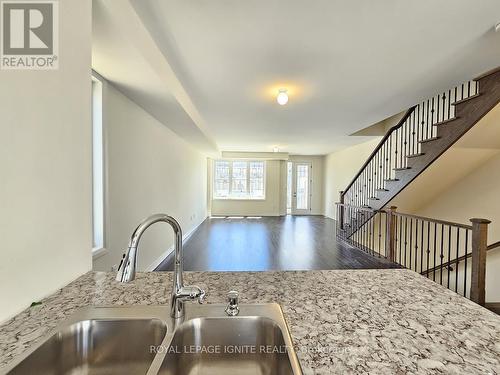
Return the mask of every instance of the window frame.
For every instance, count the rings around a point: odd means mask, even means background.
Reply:
[[[229,159],[217,159],[213,161],[212,194],[212,200],[216,200],[257,201],[261,201],[266,200],[266,187],[267,183],[266,178],[266,170],[267,166],[265,160]],[[246,162],[246,195],[240,197],[232,195],[233,177],[233,162]],[[216,196],[216,166],[218,162],[229,162],[229,191],[228,196]],[[250,183],[251,179],[250,174],[250,164],[254,162],[262,163],[263,169],[263,196],[253,197],[250,194]]]
[[[92,205],[91,214],[92,226],[91,249],[92,259],[94,260],[108,253],[107,245],[107,196],[107,175],[107,131],[106,133],[104,110],[105,80],[96,72],[92,70],[91,79],[91,149],[91,174],[92,184],[91,188],[92,194]],[[96,247],[96,230],[95,215],[96,203],[95,199],[96,189],[95,180],[96,173],[95,166],[96,156],[100,158],[99,179],[99,196],[100,204],[99,215],[101,216],[99,225],[100,227],[100,240]],[[96,153],[95,147],[96,143],[95,136],[96,126],[100,127],[99,141],[100,150]],[[96,110],[100,112],[96,116]],[[100,123],[96,125],[96,119]]]

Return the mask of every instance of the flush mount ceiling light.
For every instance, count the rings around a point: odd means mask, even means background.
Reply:
[[[288,94],[286,89],[280,89],[279,91],[276,99],[277,99],[278,104],[283,105],[287,104],[288,100]]]

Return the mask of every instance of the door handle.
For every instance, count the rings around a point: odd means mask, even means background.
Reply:
[[[297,197],[297,193],[295,191],[293,194],[294,199],[295,198]]]

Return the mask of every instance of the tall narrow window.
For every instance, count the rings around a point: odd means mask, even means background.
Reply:
[[[247,161],[237,160],[233,161],[219,160],[214,162],[214,189],[213,196],[217,199],[265,199],[265,161]]]
[[[247,162],[241,162],[233,162],[232,169],[232,186],[231,195],[236,198],[244,198],[247,194],[248,190],[247,181],[247,172],[248,166]]]
[[[104,167],[103,150],[104,152],[103,133],[102,104],[102,82],[92,75],[92,168],[93,176],[92,174],[93,189],[92,193],[93,207],[92,211],[93,227],[93,250],[94,252],[104,248]]]
[[[221,198],[229,196],[230,190],[230,163],[227,161],[218,161],[215,163],[214,180],[214,187],[215,195]]]

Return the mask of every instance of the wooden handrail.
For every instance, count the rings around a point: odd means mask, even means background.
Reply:
[[[425,271],[422,271],[421,274],[423,275],[431,273],[443,268],[449,267],[450,265],[455,264],[466,259],[466,258],[470,258],[472,256],[472,252],[467,254],[459,257],[446,262],[441,265],[437,266],[436,266]],[[497,242],[492,244],[487,247],[487,251],[493,250],[494,249],[498,247],[500,247],[500,241]]]
[[[409,217],[421,220],[444,225],[466,229],[472,230],[472,226],[470,225],[463,224],[436,219],[420,216],[411,214],[407,214],[398,212],[395,212],[394,215],[399,216],[405,217]]]
[[[472,252],[467,254],[459,257],[452,260],[446,262],[441,265],[437,266],[434,266],[434,267],[421,272],[422,275],[426,275],[433,272],[446,268],[453,264],[457,264],[457,263],[466,259],[472,256]]]
[[[440,224],[467,229],[471,230],[473,226],[464,224],[458,223],[442,220],[425,217],[412,214],[408,214],[395,211],[394,210],[393,215],[404,217],[409,217],[417,219],[434,223]],[[349,208],[353,208],[357,210],[370,212],[374,213],[381,212],[385,212],[389,209],[388,207],[380,210],[375,210],[371,208],[356,206],[347,204],[339,203],[335,203],[336,205]],[[500,246],[500,241],[496,243],[489,246],[495,247]]]
[[[395,125],[387,132],[374,150],[367,159],[361,168],[358,172],[353,179],[342,193],[342,195],[345,195],[353,184],[370,162],[376,154],[383,146],[385,142],[390,136],[394,131],[403,126],[403,125],[408,118],[413,112],[417,106],[412,106],[414,107],[409,108],[399,122]]]
[[[492,244],[488,245],[487,249],[488,251],[496,248],[500,247],[500,241],[498,241]]]
[[[337,203],[337,219],[340,211],[349,210],[348,220],[354,220],[357,224],[354,228],[346,230],[337,222],[337,237],[373,255],[377,254],[404,267],[415,271],[427,277],[431,274],[433,280],[457,292],[460,288],[458,284],[459,276],[458,263],[471,258],[470,269],[464,271],[462,294],[467,297],[467,285],[469,285],[469,298],[480,305],[484,305],[485,301],[486,261],[488,251],[500,247],[500,241],[487,246],[488,226],[492,221],[482,218],[470,218],[471,225],[457,223],[410,214],[398,213],[395,206],[376,209],[342,203]],[[452,242],[452,230],[456,235],[456,258],[451,260]],[[434,237],[433,256],[434,266],[430,268],[430,253],[431,229]],[[454,270],[451,266],[457,265],[454,285],[450,281],[450,272]],[[424,261],[424,236],[426,232],[428,246],[426,252],[427,262]],[[377,223],[371,219],[377,214],[385,214],[385,222],[381,218]],[[401,244],[398,255],[395,243],[404,244],[404,253],[402,257]],[[441,225],[440,248],[437,241],[438,225]],[[460,241],[460,235],[465,229],[465,241]],[[443,263],[444,253],[448,253],[447,261]],[[467,274],[470,274],[470,283],[466,284]],[[439,254],[441,264],[435,264]],[[464,255],[458,256],[460,252],[460,245]],[[445,242],[445,226],[448,236]],[[437,281],[436,272],[441,272]],[[410,252],[407,258],[407,246]],[[443,275],[447,270],[447,275]]]

